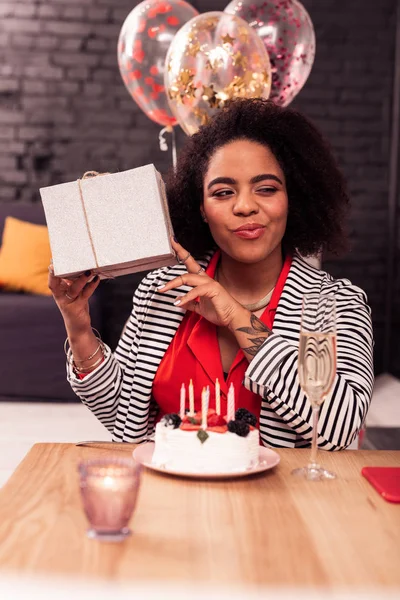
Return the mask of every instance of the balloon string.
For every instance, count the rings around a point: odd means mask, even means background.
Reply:
[[[159,133],[159,140],[160,150],[163,151],[167,151],[168,149],[168,145],[166,140],[164,136],[169,131],[169,127],[164,127]]]
[[[174,128],[170,126],[166,126],[160,131],[159,136],[160,151],[168,151],[168,144],[165,138],[166,133],[171,133],[172,141],[172,160],[173,168],[176,168],[177,159],[176,140],[175,132]]]
[[[171,137],[172,135],[172,159],[173,169],[176,170],[177,160],[177,156],[176,139],[175,128],[172,128]]]

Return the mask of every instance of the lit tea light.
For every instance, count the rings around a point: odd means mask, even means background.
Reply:
[[[90,525],[87,535],[91,538],[112,541],[121,541],[131,533],[128,524],[136,503],[140,480],[141,466],[131,460],[112,458],[84,461],[79,464],[80,486],[84,510]]]
[[[104,481],[100,481],[100,485],[101,484],[107,489],[118,489],[116,485],[116,482],[114,478],[108,475],[106,475],[103,480]]]

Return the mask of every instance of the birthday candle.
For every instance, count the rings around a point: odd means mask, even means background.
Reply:
[[[228,393],[227,402],[227,418],[228,422],[235,419],[235,395],[233,383],[231,383]]]
[[[183,419],[185,415],[185,409],[186,395],[186,391],[184,383],[183,382],[181,387],[180,394],[180,418]]]
[[[202,393],[201,399],[202,401],[202,429],[207,429],[207,418],[208,414],[209,396],[210,395],[209,388],[203,388]]]
[[[216,408],[216,412],[219,416],[221,414],[221,410],[220,393],[220,386],[218,378],[216,379],[215,388],[215,394]]]
[[[194,411],[194,393],[193,382],[191,378],[189,385],[189,414],[192,416],[194,416],[195,412]]]

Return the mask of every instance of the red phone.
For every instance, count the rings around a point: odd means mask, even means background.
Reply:
[[[362,474],[371,484],[386,501],[396,503],[400,503],[400,467],[364,467],[361,472]]]

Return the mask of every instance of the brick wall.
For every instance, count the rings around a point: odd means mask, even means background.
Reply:
[[[158,143],[159,127],[145,117],[130,98],[121,81],[116,60],[116,43],[123,20],[136,3],[131,0],[3,0],[0,6],[0,201],[39,201],[38,187],[76,178],[86,170],[121,170],[153,161],[162,172],[169,166],[169,156],[159,151]],[[386,280],[387,208],[390,113],[393,72],[395,0],[338,2],[334,0],[302,0],[313,20],[317,38],[316,62],[308,82],[294,103],[318,124],[330,140],[348,180],[353,202],[353,211],[350,226],[353,249],[345,259],[327,261],[326,268],[335,275],[348,277],[367,291],[373,310],[376,341],[376,366],[379,373],[384,319],[384,293]],[[130,293],[136,279],[128,276],[112,286],[104,286],[109,308],[110,336],[114,342],[129,311]],[[197,0],[193,5],[202,12],[221,9],[227,4],[224,0]],[[391,368],[400,372],[399,355]],[[184,135],[179,133],[179,143],[183,143]],[[396,289],[399,294],[400,284],[398,275]],[[393,340],[393,349],[400,345]]]

